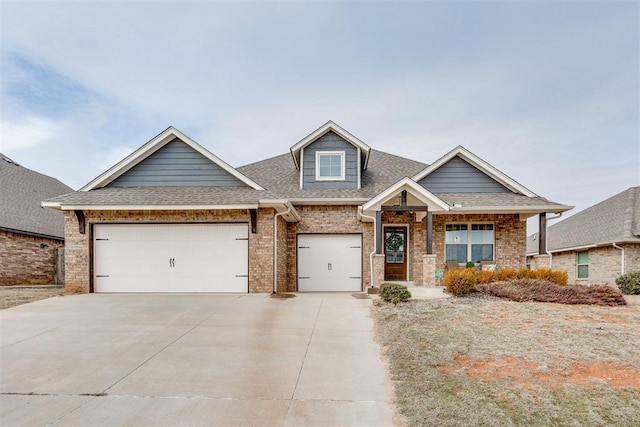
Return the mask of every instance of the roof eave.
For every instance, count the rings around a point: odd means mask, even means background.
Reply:
[[[58,236],[47,234],[22,230],[14,229],[0,226],[0,231],[11,232],[9,233],[21,234],[34,237],[45,238],[58,241],[64,241],[64,236]]]
[[[605,247],[611,246],[614,244],[618,245],[621,244],[640,244],[640,239],[632,239],[624,238],[622,239],[610,240],[601,242],[579,245],[564,248],[560,248],[548,249],[548,252],[553,253],[557,253],[571,251],[582,250],[594,248]]]
[[[91,211],[97,211],[104,210],[108,211],[121,210],[144,211],[153,210],[153,211],[160,210],[164,211],[169,210],[235,210],[258,209],[258,203],[247,203],[245,204],[200,204],[202,205],[178,204],[173,205],[171,204],[59,204],[59,210],[68,211],[76,210]]]
[[[300,215],[292,204],[288,200],[284,199],[263,199],[259,201],[259,208],[271,208],[275,209],[277,213],[282,213],[283,218],[288,222],[298,222],[302,219]]]

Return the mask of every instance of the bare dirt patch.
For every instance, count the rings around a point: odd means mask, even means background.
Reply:
[[[521,303],[498,299],[452,298],[451,299],[411,301],[397,306],[382,304],[373,308],[376,329],[389,363],[399,411],[410,425],[435,426],[477,425],[496,426],[527,425],[578,425],[583,426],[640,425],[640,356],[637,349],[640,338],[640,304],[612,307],[525,302]]]
[[[15,306],[53,297],[57,296],[61,296],[65,294],[64,287],[54,286],[0,286],[0,309],[4,309]]]

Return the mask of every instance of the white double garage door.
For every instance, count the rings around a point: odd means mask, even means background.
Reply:
[[[95,224],[93,230],[94,292],[215,292],[246,293],[249,289],[249,268],[248,223],[200,224],[166,224]],[[298,235],[298,291],[361,291],[361,235]]]

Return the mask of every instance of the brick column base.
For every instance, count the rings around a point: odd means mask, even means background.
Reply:
[[[541,255],[538,255],[534,256],[531,265],[531,269],[536,270],[544,268],[546,268],[550,269],[551,267],[551,255],[545,254]]]
[[[373,254],[373,286],[379,288],[384,281],[384,276],[385,254]]]
[[[430,255],[423,255],[423,281],[425,286],[437,286],[435,275],[436,269],[436,257],[435,253]]]

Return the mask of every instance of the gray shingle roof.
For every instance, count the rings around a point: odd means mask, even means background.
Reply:
[[[550,201],[542,197],[530,197],[519,194],[511,193],[436,193],[437,196],[451,205],[457,204],[461,204],[463,208],[489,208],[494,207],[507,209],[512,208],[516,209],[526,207],[534,209],[538,208],[549,207],[551,212],[555,207],[559,210],[566,210],[570,207],[554,202]]]
[[[257,204],[260,198],[270,198],[267,192],[253,189],[249,187],[108,187],[89,191],[81,191],[48,200],[46,201],[54,203],[60,202],[67,205],[92,206],[109,205],[114,206],[121,205],[125,206],[136,205],[146,206],[161,205],[223,205],[246,204]]]
[[[277,198],[286,198],[292,200],[314,199],[321,198],[354,198],[369,199],[403,178],[414,175],[426,167],[426,164],[372,149],[370,153],[368,168],[362,172],[361,189],[341,189],[337,190],[309,189],[301,190],[299,184],[299,172],[295,167],[291,154],[285,154],[241,167],[238,170],[261,185]]]
[[[42,208],[40,203],[45,199],[72,192],[74,190],[56,179],[31,170],[19,165],[0,153],[0,228],[31,234],[64,238],[64,213]]]
[[[143,206],[166,205],[214,205],[255,204],[264,199],[284,199],[297,203],[303,203],[307,200],[330,199],[348,199],[362,201],[369,200],[404,178],[413,176],[426,168],[427,164],[380,151],[371,149],[367,169],[362,172],[361,189],[300,189],[299,182],[300,176],[290,153],[274,157],[237,168],[239,172],[261,185],[266,190],[260,191],[245,187],[135,187],[117,188],[107,187],[95,190],[78,192],[49,200],[48,202],[87,206],[112,205],[136,205]],[[531,197],[510,193],[444,193],[436,195],[451,205],[460,203],[466,210],[488,208],[521,210],[541,208],[550,211],[569,209],[569,207],[549,201],[541,197]]]
[[[549,227],[547,241],[548,250],[553,251],[566,248],[581,247],[592,245],[601,245],[616,242],[640,242],[640,187],[632,187],[624,191],[586,209]]]

